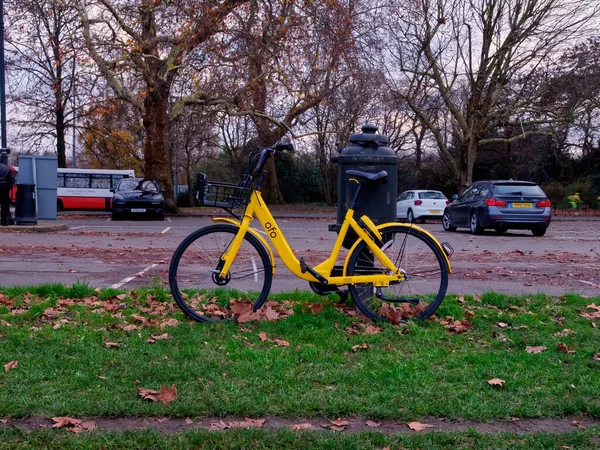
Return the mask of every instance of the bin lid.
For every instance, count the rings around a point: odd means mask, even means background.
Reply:
[[[378,163],[387,163],[398,164],[398,158],[394,150],[388,146],[389,140],[386,136],[377,134],[378,129],[377,126],[371,123],[365,123],[361,128],[362,133],[352,134],[349,140],[351,145],[342,150],[336,162],[343,162]]]

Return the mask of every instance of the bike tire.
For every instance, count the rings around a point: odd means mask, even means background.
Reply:
[[[404,274],[407,279],[378,289],[371,284],[359,284],[349,285],[349,292],[358,310],[372,320],[399,323],[411,319],[425,319],[435,312],[443,300],[447,289],[449,267],[443,251],[432,238],[425,233],[412,227],[392,225],[379,229],[383,236],[381,248],[385,248],[384,252]],[[369,250],[365,241],[360,241],[352,252],[349,259],[347,271],[348,276],[364,274],[383,273],[387,271]],[[419,299],[418,305],[412,305],[406,302],[386,301],[377,297],[377,292],[390,299]]]
[[[177,304],[187,316],[199,322],[209,322],[221,320],[236,320],[238,316],[230,309],[232,299],[252,302],[252,310],[256,311],[264,304],[270,292],[272,281],[272,265],[269,255],[261,241],[251,234],[247,232],[229,272],[227,280],[218,280],[215,271],[221,256],[228,248],[238,231],[238,227],[226,224],[216,224],[197,230],[182,241],[172,257],[169,269],[169,283],[172,296]]]

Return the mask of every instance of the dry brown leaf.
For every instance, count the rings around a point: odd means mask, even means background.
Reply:
[[[143,399],[153,401],[160,401],[163,405],[167,406],[174,401],[177,397],[177,389],[175,384],[171,386],[162,386],[159,392],[151,389],[139,388],[136,389],[138,393]]]
[[[55,422],[52,426],[52,428],[63,428],[81,426],[81,420],[69,417],[54,417],[50,419]]]
[[[537,346],[535,347],[529,346],[526,347],[526,352],[532,354],[538,354],[547,350],[547,347],[543,346]]]
[[[271,341],[279,346],[284,347],[288,347],[290,346],[289,342],[288,342],[284,340],[279,339],[275,339]]]
[[[151,337],[152,339],[157,340],[169,340],[173,338],[167,333],[164,333],[160,335],[156,335],[152,334]]]
[[[488,380],[488,384],[492,386],[498,386],[502,387],[506,381],[498,378],[495,378]]]
[[[4,368],[7,373],[10,370],[15,369],[18,365],[19,364],[17,360],[13,360],[4,365]]]
[[[563,343],[558,343],[557,346],[557,350],[564,353],[574,353],[577,351],[568,349],[567,345]]]
[[[316,429],[315,428],[312,424],[308,423],[302,423],[298,424],[294,424],[290,425],[290,429],[296,431],[312,429]]]
[[[177,388],[175,384],[171,386],[163,386],[160,391],[156,399],[162,403],[167,406],[177,399]]]
[[[366,327],[363,334],[368,335],[375,335],[381,332],[383,330],[379,327],[374,326],[370,324],[366,326]]]
[[[352,348],[353,351],[356,352],[360,350],[367,349],[369,348],[368,344],[364,343],[363,344],[355,345]]]
[[[225,430],[230,428],[230,425],[229,425],[222,421],[218,421],[220,422],[214,422],[210,424],[210,430]]]
[[[341,418],[338,418],[334,420],[330,420],[330,422],[331,424],[339,427],[343,427],[348,425],[352,422],[350,422]]]
[[[162,329],[167,326],[170,327],[174,327],[179,324],[179,321],[178,320],[174,318],[170,318],[160,323],[159,327]]]
[[[508,324],[507,324],[503,322],[497,322],[496,325],[502,328],[508,327]]]
[[[119,343],[113,342],[107,342],[102,345],[107,348],[112,348],[119,347],[120,345]]]
[[[245,422],[251,426],[251,427],[260,428],[264,425],[265,421],[265,419],[260,419],[244,418]]]
[[[262,342],[268,341],[268,336],[267,338],[266,332],[262,331],[263,332],[259,332],[258,336]]]
[[[589,313],[585,313],[581,314],[581,317],[592,320],[596,319],[600,319],[600,311],[594,311],[596,312]]]
[[[381,426],[381,423],[380,423],[373,421],[367,420],[366,423],[367,426],[373,428],[377,428]]]
[[[599,361],[600,361],[600,352],[596,353],[595,353],[593,357],[594,360]]]
[[[414,422],[408,422],[407,425],[411,430],[418,431],[422,431],[428,428],[432,428],[433,426],[434,425],[426,424],[416,421],[412,421]]]

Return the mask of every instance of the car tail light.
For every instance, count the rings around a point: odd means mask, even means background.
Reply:
[[[537,206],[540,207],[550,207],[551,205],[549,199],[545,199],[545,200],[537,202]]]
[[[419,206],[423,203],[422,200],[415,200],[414,203],[415,206]]]
[[[486,205],[489,206],[506,206],[506,201],[496,199],[492,197],[485,200]]]
[[[446,205],[449,205],[450,203],[450,201],[448,200],[446,200]]]

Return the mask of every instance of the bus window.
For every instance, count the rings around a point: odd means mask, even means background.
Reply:
[[[70,173],[65,175],[65,188],[90,188],[90,175],[88,174]]]
[[[91,188],[98,189],[111,189],[111,174],[91,174]]]

